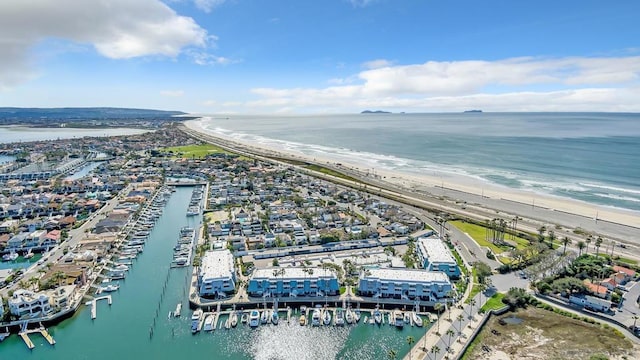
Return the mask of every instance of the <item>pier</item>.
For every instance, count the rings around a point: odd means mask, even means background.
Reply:
[[[56,344],[56,342],[53,338],[48,332],[48,330],[41,325],[39,328],[29,330],[27,328],[28,324],[26,321],[22,326],[21,330],[19,333],[19,335],[25,343],[28,349],[32,350],[35,346],[32,340],[30,339],[29,334],[40,333],[47,342],[52,346]]]
[[[108,303],[108,305],[112,305],[112,299],[111,295],[108,295],[96,298],[95,298],[88,303],[91,307],[91,320],[96,319],[97,315],[97,301],[106,299]]]

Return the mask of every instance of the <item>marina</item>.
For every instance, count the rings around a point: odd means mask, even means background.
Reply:
[[[365,324],[363,320],[370,310],[359,309],[354,305],[351,313],[354,318],[362,312],[362,320],[350,326],[311,326],[312,308],[299,306],[289,307],[284,303],[278,307],[278,325],[273,324],[273,314],[268,323],[260,324],[260,309],[236,308],[236,328],[230,319],[233,309],[225,310],[215,308],[212,332],[203,332],[204,316],[195,325],[201,329],[195,336],[191,333],[192,312],[182,305],[179,312],[176,305],[187,300],[191,267],[170,269],[177,237],[184,226],[198,229],[200,218],[186,216],[186,210],[193,188],[179,187],[161,208],[163,213],[147,230],[144,252],[120,258],[107,266],[113,270],[120,264],[126,265],[129,270],[118,273],[124,278],[118,282],[119,290],[109,293],[114,305],[101,307],[99,320],[96,306],[87,306],[89,312],[96,311],[96,319],[81,313],[87,308],[80,308],[79,315],[64,321],[53,330],[56,341],[55,349],[41,336],[31,337],[34,347],[33,354],[39,358],[57,360],[76,358],[78,351],[94,360],[109,360],[115,357],[130,358],[207,357],[212,348],[219,349],[220,359],[265,359],[281,357],[301,359],[378,359],[384,357],[389,347],[393,346],[402,355],[409,350],[405,337],[410,335],[419,338],[428,327],[406,326],[401,331],[392,326],[373,326]],[[0,346],[1,352],[9,358],[24,358],[30,352],[19,335],[6,338]],[[305,326],[300,326],[300,317],[305,315]],[[132,237],[137,225],[133,223],[130,228]],[[112,346],[116,343],[137,345]],[[274,309],[270,301],[266,310]],[[229,329],[224,330],[228,319]],[[174,316],[166,317],[172,311]]]

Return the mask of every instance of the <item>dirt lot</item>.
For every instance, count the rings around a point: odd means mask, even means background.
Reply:
[[[465,354],[465,359],[506,360],[527,359],[589,359],[595,355],[605,355],[596,359],[640,359],[640,346],[636,345],[611,329],[562,316],[549,311],[532,307],[528,309],[491,318],[478,336],[475,346]]]

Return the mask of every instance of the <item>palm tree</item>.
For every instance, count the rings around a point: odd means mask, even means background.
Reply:
[[[449,351],[451,346],[451,339],[455,334],[454,330],[450,328],[449,328],[446,333],[446,334],[448,337],[448,342],[447,351]]]
[[[437,327],[436,334],[439,335],[440,335],[439,329],[440,317],[440,312],[443,306],[443,304],[441,303],[436,303],[434,306],[434,310],[437,312],[438,316],[437,323]]]
[[[470,317],[473,317],[473,308],[476,304],[476,300],[475,299],[471,299],[469,303],[470,307]]]
[[[570,239],[566,236],[562,239],[563,247],[564,245],[563,254],[564,256],[566,253],[566,251],[567,245],[572,243],[571,239]]]
[[[549,246],[552,250],[553,248],[553,243],[556,239],[556,236],[554,231],[553,230],[549,230],[548,233]]]
[[[388,353],[387,351],[387,356],[389,360],[395,360],[397,357],[397,352],[393,349],[389,349]]]
[[[28,284],[32,286],[34,291],[36,291],[38,286],[39,286],[40,281],[39,279],[35,277],[31,277],[27,282],[28,282]]]
[[[579,256],[581,256],[582,252],[586,247],[587,246],[585,242],[583,241],[579,241],[577,244],[577,246],[579,250]]]
[[[435,345],[431,347],[430,353],[434,354],[434,359],[440,351],[441,349],[436,345]]]
[[[460,313],[457,317],[457,319],[459,323],[458,333],[460,334],[462,333],[461,328],[462,322],[464,319],[463,315],[461,314]]]
[[[480,300],[480,304],[482,304],[483,303],[482,298],[484,291],[486,291],[487,287],[487,285],[485,284],[479,284],[478,286],[479,290]]]
[[[602,237],[598,236],[595,242],[596,252],[596,256],[600,255],[599,254],[599,249],[603,241]]]
[[[590,243],[591,243],[593,239],[592,235],[588,235],[587,239],[586,240],[586,248],[585,253],[588,252],[588,248]]]
[[[414,337],[412,336],[408,336],[406,340],[410,348],[409,351],[409,359],[411,360],[412,354],[412,345],[416,342]]]
[[[538,227],[538,239],[540,242],[544,241],[545,237],[544,233],[546,232],[546,228],[543,224],[539,229]]]

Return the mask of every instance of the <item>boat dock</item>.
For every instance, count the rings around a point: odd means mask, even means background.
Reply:
[[[95,298],[89,302],[88,301],[87,305],[91,306],[91,320],[96,319],[97,315],[97,301],[106,299],[108,301],[108,305],[112,305],[112,299],[111,295],[108,295],[96,298]]]
[[[36,333],[40,333],[47,342],[52,346],[56,344],[56,342],[53,338],[48,332],[48,330],[41,325],[39,328],[28,330],[27,327],[28,323],[26,321],[22,326],[22,328],[19,335],[25,343],[28,348],[31,350],[36,347],[31,339],[30,340],[29,334]]]

